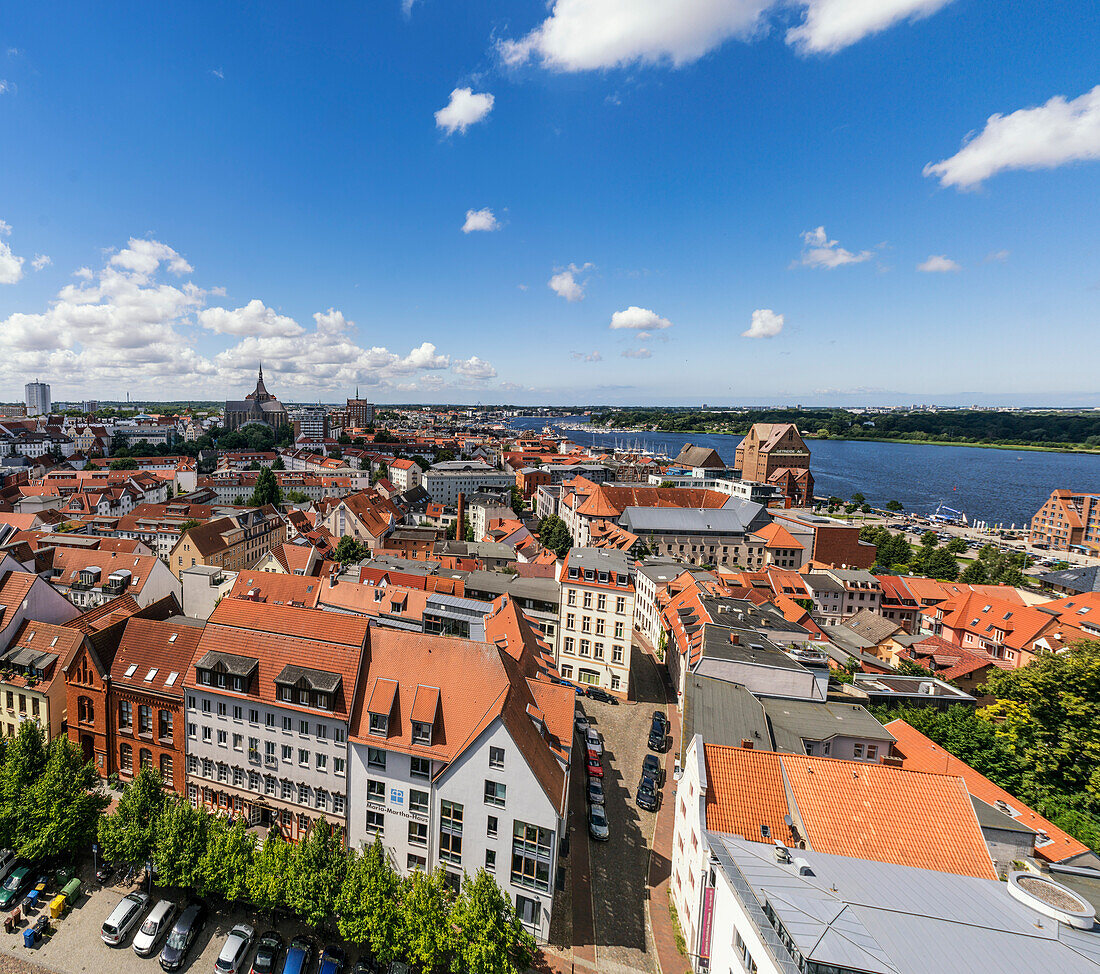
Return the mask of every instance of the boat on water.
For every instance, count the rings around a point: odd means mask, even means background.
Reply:
[[[934,512],[927,515],[927,519],[933,523],[956,526],[968,526],[968,520],[966,514],[960,511],[951,508],[942,502]]]

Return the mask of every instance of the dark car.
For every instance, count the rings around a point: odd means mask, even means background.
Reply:
[[[657,794],[653,780],[643,775],[640,780],[636,790],[635,802],[642,809],[653,812],[657,811],[658,801]]]
[[[278,969],[285,947],[283,940],[277,933],[271,931],[262,935],[257,943],[256,953],[249,974],[274,974]]]
[[[589,778],[587,786],[587,797],[589,804],[598,805],[603,805],[605,801],[602,781],[597,778]]]
[[[662,753],[665,749],[667,740],[667,720],[661,712],[655,712],[652,721],[648,742],[649,749]]]
[[[16,905],[29,887],[33,878],[30,866],[26,865],[20,865],[11,872],[0,888],[0,909],[6,910]]]
[[[346,966],[346,955],[343,949],[334,945],[324,947],[320,959],[318,974],[342,974]]]
[[[195,903],[186,907],[180,915],[169,934],[160,955],[160,964],[163,969],[169,971],[177,970],[184,965],[189,951],[206,923],[206,911],[202,904]]]
[[[281,974],[307,974],[310,967],[314,951],[313,944],[307,939],[303,937],[291,940]]]
[[[664,771],[661,762],[655,755],[648,754],[643,758],[642,767],[642,775],[651,778],[656,785],[660,785],[664,777]]]
[[[360,958],[353,967],[351,974],[385,974],[385,967],[368,955]]]
[[[601,688],[592,686],[585,687],[584,693],[588,698],[610,704],[617,704],[618,700],[612,695]]]

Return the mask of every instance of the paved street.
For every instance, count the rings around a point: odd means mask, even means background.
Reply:
[[[631,972],[656,972],[658,968],[646,913],[646,880],[656,815],[639,809],[633,801],[654,709],[665,709],[663,688],[655,665],[649,656],[635,648],[633,668],[634,701],[612,705],[586,699],[580,704],[603,739],[605,806],[612,836],[608,842],[591,841],[587,831],[587,803],[584,796],[585,774],[582,760],[574,768],[574,788],[571,805],[571,842],[572,898],[572,940],[578,971],[590,964],[593,945],[595,969],[612,974]],[[583,876],[587,863],[590,882]],[[578,738],[578,757],[583,752]]]

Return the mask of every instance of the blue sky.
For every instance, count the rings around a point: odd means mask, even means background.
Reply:
[[[261,354],[269,387],[286,400],[339,399],[355,389],[380,401],[587,402],[1094,402],[1100,346],[1100,14],[1095,1],[889,0],[498,0],[373,0],[358,3],[22,4],[6,12],[0,34],[0,399],[18,399],[28,378],[52,381],[54,398],[231,398],[249,387]]]

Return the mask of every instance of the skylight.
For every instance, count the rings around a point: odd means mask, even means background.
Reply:
[[[174,643],[178,635],[178,633],[173,633],[169,636],[168,641],[170,643]]]
[[[158,672],[158,668],[151,668],[144,678],[144,682],[150,682],[154,679]]]
[[[132,677],[136,671],[137,667],[137,664],[131,664],[125,672],[124,677]]]
[[[165,686],[169,687],[173,686],[178,677],[178,672],[174,671],[170,673],[165,682]]]

